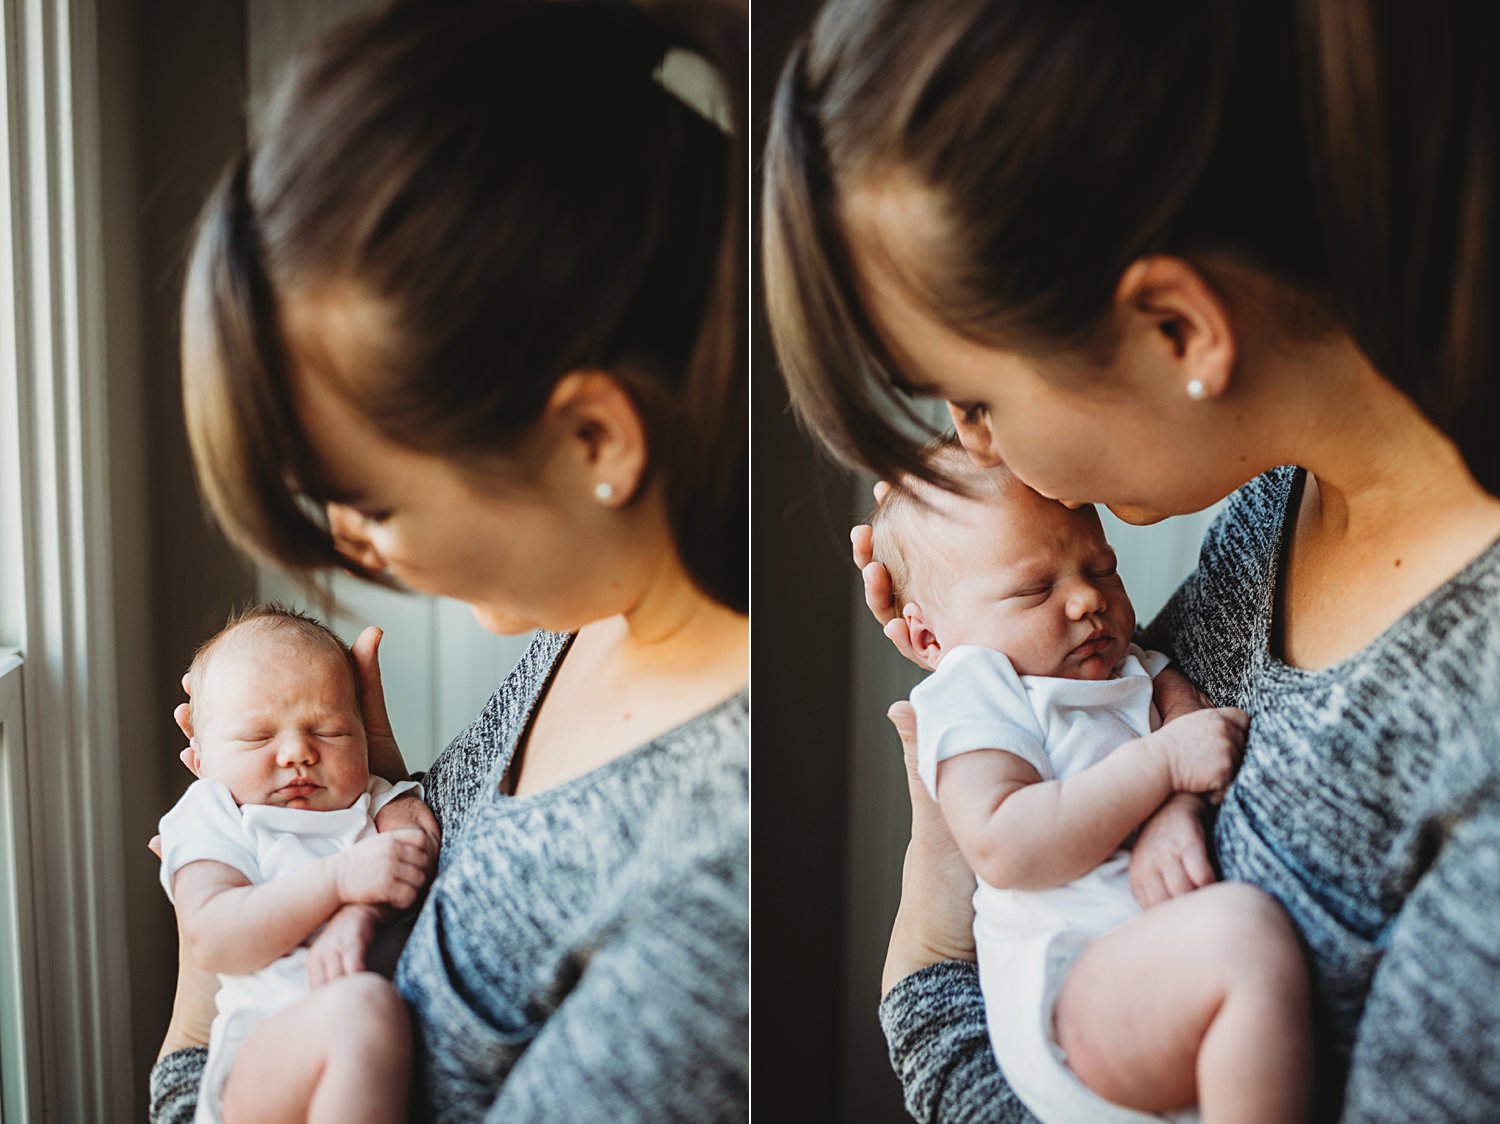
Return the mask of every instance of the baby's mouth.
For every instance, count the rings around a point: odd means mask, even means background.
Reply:
[[[1113,642],[1113,637],[1101,632],[1096,632],[1070,652],[1070,658],[1080,661],[1097,655],[1108,649]]]
[[[274,794],[288,801],[308,797],[321,786],[305,778],[301,778],[279,788]]]

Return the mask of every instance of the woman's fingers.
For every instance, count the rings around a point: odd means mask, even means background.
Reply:
[[[894,601],[889,573],[884,565],[879,562],[873,561],[861,569],[866,604],[870,611],[882,625],[900,615]]]
[[[852,528],[850,533],[852,558],[857,569],[862,570],[873,561],[873,528],[868,524],[859,524]]]
[[[190,705],[186,703],[176,705],[173,714],[175,722],[184,736],[190,740],[193,736]]]
[[[391,737],[391,728],[384,698],[379,662],[379,648],[383,635],[382,629],[372,625],[363,629],[352,648],[358,670],[362,692],[362,705],[367,733],[373,736]]]
[[[351,649],[359,672],[362,697],[362,709],[369,751],[370,771],[390,781],[406,780],[408,774],[391,726],[385,701],[379,663],[379,649],[383,636],[382,630],[373,624],[361,632]]]
[[[904,618],[898,616],[886,623],[882,631],[904,658],[925,668],[918,658],[911,640],[909,628]]]

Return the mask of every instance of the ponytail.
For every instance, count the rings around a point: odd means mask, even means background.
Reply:
[[[745,7],[732,0],[644,0],[639,7],[675,41],[701,57],[717,75],[724,115],[713,115],[729,132],[723,215],[716,257],[701,317],[701,327],[691,353],[681,394],[682,424],[676,438],[675,461],[667,470],[668,506],[674,534],[685,564],[709,595],[740,612],[748,611],[749,528],[746,242],[746,131],[747,47]]]
[[[633,398],[648,434],[648,471],[664,490],[673,538],[690,577],[709,597],[742,612],[748,605],[745,295],[744,6],[739,0],[424,0],[397,4],[339,26],[305,52],[269,109],[262,144],[228,175],[204,211],[184,299],[184,398],[199,476],[220,523],[241,548],[293,570],[337,564],[370,578],[334,548],[287,385],[278,302],[325,285],[346,286],[381,309],[382,338],[369,341],[373,359],[339,375],[351,403],[388,439],[406,448],[476,463],[520,453],[559,378],[581,369],[607,370]],[[696,55],[718,72],[731,133],[665,72],[675,49]]]
[[[1314,174],[1337,314],[1377,368],[1406,394],[1456,443],[1481,486],[1500,495],[1500,345],[1493,322],[1500,309],[1498,211],[1500,207],[1500,110],[1487,8],[1455,1],[1421,6],[1378,4],[1370,0],[1300,0],[1300,21]]]

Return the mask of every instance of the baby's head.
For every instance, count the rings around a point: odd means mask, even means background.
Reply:
[[[362,719],[357,670],[348,647],[327,627],[301,612],[272,603],[241,612],[196,652],[185,679],[191,696],[191,743],[187,762],[197,776],[225,784],[238,804],[262,804],[314,810],[347,809],[365,790],[369,779],[366,735]]]
[[[1004,467],[980,468],[972,462],[953,438],[936,441],[925,454],[929,462],[966,491],[961,495],[908,479],[888,493],[872,514],[875,558],[886,566],[916,654],[930,668],[937,668],[944,652],[960,645],[976,645],[1004,652],[1019,674],[1081,679],[1105,679],[1124,655],[1134,631],[1135,616],[1096,512],[1089,505],[1072,510],[1031,490]]]

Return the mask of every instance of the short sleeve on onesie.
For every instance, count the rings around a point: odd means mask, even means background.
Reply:
[[[1045,736],[1023,683],[1006,656],[997,650],[974,646],[961,646],[948,652],[935,672],[914,689],[910,698],[916,712],[918,772],[928,793],[936,800],[937,767],[942,760],[980,749],[998,749],[1011,752],[1033,766],[1044,780],[1052,778],[1052,770],[1044,749]]]
[[[244,827],[239,808],[227,787],[216,781],[200,779],[192,784],[180,800],[159,822],[162,853],[161,880],[170,900],[174,901],[172,884],[176,871],[193,862],[207,860],[222,863],[240,872],[253,884],[261,881],[253,841]]]
[[[997,749],[1011,752],[1031,765],[1044,781],[1065,777],[1099,758],[1101,737],[1111,748],[1130,738],[1144,736],[1157,726],[1151,682],[1170,661],[1163,655],[1131,644],[1108,680],[1088,680],[1018,675],[1004,653],[983,647],[960,646],[947,653],[936,671],[912,691],[918,734],[918,772],[929,794],[936,798],[936,778],[939,762],[978,749]]]

